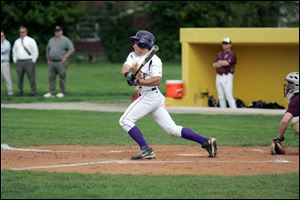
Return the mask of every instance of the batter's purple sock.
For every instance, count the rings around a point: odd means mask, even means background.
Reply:
[[[186,139],[194,141],[202,145],[203,144],[207,141],[207,138],[204,137],[198,134],[191,129],[187,128],[182,128],[181,135],[181,137]]]
[[[131,128],[129,132],[128,132],[131,137],[137,142],[141,149],[143,147],[148,147],[148,145],[143,136],[141,132],[138,127],[134,126],[132,129]]]

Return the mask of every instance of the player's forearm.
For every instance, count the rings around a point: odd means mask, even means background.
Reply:
[[[123,65],[121,69],[121,76],[124,76],[125,73],[130,71],[131,67],[128,65]]]
[[[231,64],[226,60],[220,60],[218,61],[221,66],[228,66]]]
[[[215,68],[218,68],[222,66],[217,62],[215,62],[215,64],[214,62],[212,66]]]
[[[282,136],[283,136],[287,128],[288,124],[288,122],[282,121],[281,120],[279,127],[279,135]]]
[[[212,64],[214,65],[211,65],[215,68],[219,68],[224,66],[228,66],[231,64],[226,60],[220,60],[218,61]]]
[[[292,119],[293,115],[291,113],[287,112],[283,117],[279,125],[279,135],[282,136],[284,135],[287,128],[290,120]]]

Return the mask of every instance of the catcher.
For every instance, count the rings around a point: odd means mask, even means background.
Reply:
[[[285,78],[286,84],[284,84],[284,96],[288,98],[288,108],[279,124],[279,136],[276,138],[274,138],[271,147],[271,152],[273,155],[280,154],[285,154],[285,151],[283,146],[282,143],[284,140],[284,135],[288,126],[289,123],[291,123],[291,127],[295,130],[295,134],[299,136],[299,72],[290,72]]]

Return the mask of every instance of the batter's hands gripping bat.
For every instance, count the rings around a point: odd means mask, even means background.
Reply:
[[[126,77],[128,85],[131,86],[135,86],[139,84],[139,82],[136,78],[136,77],[139,72],[143,67],[153,56],[159,49],[160,48],[156,45],[154,45],[146,55],[145,58],[135,73],[131,72],[127,72],[123,75]]]
[[[136,72],[135,72],[134,76],[136,77],[136,76],[143,67],[153,56],[159,49],[160,48],[156,45],[154,45],[146,55],[145,59],[140,66]]]

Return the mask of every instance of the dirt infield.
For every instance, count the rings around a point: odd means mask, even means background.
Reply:
[[[47,146],[24,148],[1,148],[1,169],[22,170],[30,170],[64,172],[93,173],[116,174],[154,174],[152,175],[166,174],[179,175],[177,174],[202,175],[219,175],[223,176],[236,175],[276,174],[288,173],[292,172],[299,173],[299,149],[290,147],[286,149],[286,154],[278,156],[270,155],[270,147],[218,147],[218,156],[215,158],[208,158],[206,151],[198,146],[166,145],[154,145],[153,148],[157,156],[156,159],[134,161],[130,160],[131,155],[138,153],[139,149],[135,146]]]

